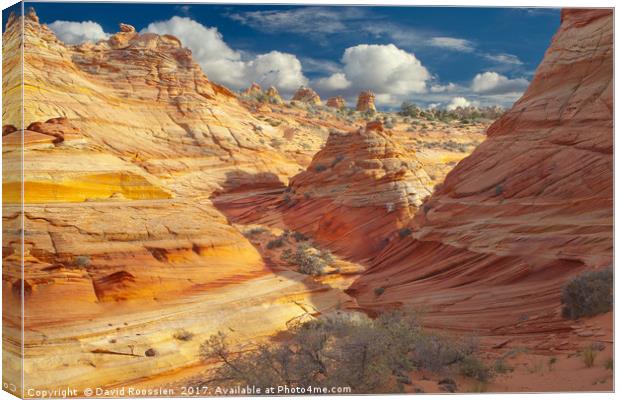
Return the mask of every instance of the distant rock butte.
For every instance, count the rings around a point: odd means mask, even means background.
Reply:
[[[430,326],[479,332],[484,335],[505,335],[527,333],[530,338],[569,330],[570,323],[560,317],[560,292],[566,280],[585,269],[609,266],[613,259],[613,113],[613,19],[611,10],[589,10],[570,9],[562,11],[562,23],[525,93],[508,112],[488,129],[488,139],[451,171],[409,225],[410,234],[391,242],[371,261],[372,267],[349,288],[363,308],[383,309],[402,304],[424,308],[426,322]],[[374,293],[377,287],[383,287],[382,295]]]
[[[247,88],[242,92],[243,95],[250,96],[254,96],[262,94],[262,89],[260,85],[255,82],[254,82]]]
[[[376,111],[375,102],[374,104],[375,98],[375,94],[371,91],[363,91],[359,94],[356,109],[356,110],[361,112],[370,111]]]
[[[315,239],[328,245],[333,249],[358,260],[375,252],[385,244],[384,240],[387,235],[403,226],[411,218],[426,196],[431,194],[430,179],[413,153],[406,151],[385,132],[381,123],[367,123],[366,128],[347,133],[333,131],[323,149],[316,154],[308,168],[290,180],[290,191],[285,194],[285,221],[292,227],[313,235]]]
[[[341,109],[346,107],[346,103],[343,97],[342,96],[338,96],[336,97],[332,97],[327,100],[326,105],[333,108]]]
[[[266,92],[265,93],[266,99],[269,103],[274,104],[280,104],[284,103],[278,91],[274,86],[270,86]]]
[[[319,96],[313,89],[306,87],[302,86],[297,90],[292,99],[292,101],[296,101],[312,105],[321,105],[321,100]]]

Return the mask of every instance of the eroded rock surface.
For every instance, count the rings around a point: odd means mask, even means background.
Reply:
[[[312,105],[321,105],[321,100],[318,94],[311,88],[302,86],[295,93],[291,101],[296,101],[307,104]]]
[[[273,271],[252,244],[213,206],[209,198],[213,191],[249,182],[285,182],[302,167],[274,147],[275,139],[281,140],[285,131],[253,116],[230,90],[209,81],[177,38],[169,35],[141,34],[125,23],[107,40],[73,46],[63,44],[32,12],[24,18],[24,105],[26,129],[22,130],[19,91],[5,74],[3,130],[4,188],[3,282],[6,326],[5,352],[16,356],[8,359],[5,368],[19,372],[20,336],[19,302],[22,288],[27,289],[25,308],[24,367],[28,383],[39,388],[109,386],[161,377],[175,382],[198,363],[198,345],[218,330],[227,331],[239,342],[264,338],[286,328],[287,320],[337,307],[347,296],[293,271]],[[21,19],[13,19],[4,34],[3,67],[13,71],[19,67]],[[23,282],[21,277],[19,236],[22,131],[23,135],[23,176],[26,193],[23,217],[26,236]],[[173,337],[179,328],[193,332],[193,341],[181,342]]]
[[[528,334],[522,337],[538,335],[536,344],[548,348],[559,346],[561,339],[539,341],[540,337],[552,332],[561,336],[570,331],[570,323],[560,317],[560,291],[566,280],[585,269],[606,267],[612,263],[613,245],[613,145],[612,122],[613,20],[611,11],[570,9],[562,11],[562,23],[528,89],[509,111],[488,129],[488,139],[452,170],[409,225],[410,235],[391,242],[374,260],[372,267],[350,289],[362,306],[380,309],[399,304],[423,307],[428,325],[460,330],[476,330],[486,335]],[[383,287],[380,295],[374,290]]]
[[[375,102],[374,104],[375,98],[375,94],[371,91],[363,91],[359,94],[356,109],[356,110],[361,112],[372,111],[376,111]]]

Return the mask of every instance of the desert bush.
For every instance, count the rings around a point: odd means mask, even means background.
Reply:
[[[607,312],[611,310],[613,306],[613,274],[611,266],[602,270],[585,272],[570,280],[562,289],[561,301],[563,305],[562,314],[565,318],[575,319],[586,316],[592,316]]]
[[[585,366],[590,369],[593,366],[598,353],[592,346],[586,346],[581,352],[581,356]]]
[[[74,262],[75,265],[79,267],[85,267],[89,266],[91,262],[89,256],[81,255],[83,256],[79,256],[75,257]]]
[[[510,372],[511,372],[515,369],[508,365],[503,357],[499,357],[493,364],[492,368],[495,373],[500,374],[504,374]]]
[[[189,341],[193,338],[194,334],[184,329],[180,329],[173,334],[173,338],[180,341]]]
[[[264,233],[268,231],[268,229],[261,227],[256,227],[251,229],[250,229],[244,233],[247,234],[245,235],[252,236]]]
[[[399,236],[402,238],[404,238],[411,235],[413,232],[410,228],[406,227],[399,230]]]
[[[492,375],[491,369],[487,366],[479,359],[471,355],[469,355],[460,361],[459,368],[461,375],[475,379],[481,382],[485,382],[489,381]]]
[[[378,287],[374,289],[374,293],[376,296],[380,296],[385,292],[385,288],[383,287]]]
[[[294,252],[289,249],[285,250],[280,257],[285,261],[297,266],[300,273],[316,276],[321,275],[325,273],[325,268],[334,261],[331,252],[324,250],[318,250],[309,243],[307,242],[302,242],[297,247]]]
[[[609,370],[613,370],[613,360],[614,359],[610,358],[605,361],[605,369]]]
[[[416,318],[407,315],[390,313],[372,320],[361,313],[325,315],[317,319],[290,327],[290,339],[270,346],[259,346],[251,350],[240,352],[231,350],[225,335],[220,334],[213,336],[200,347],[200,357],[206,361],[220,361],[219,365],[207,377],[205,383],[219,383],[264,386],[288,385],[295,387],[320,386],[350,386],[354,393],[389,392],[398,391],[397,372],[410,367],[407,353],[411,350],[412,335],[419,330]]]
[[[326,166],[321,164],[317,164],[314,168],[316,172],[321,172],[327,170],[327,168]]]
[[[274,249],[278,248],[283,247],[286,241],[286,238],[282,236],[281,236],[269,241],[266,246],[267,248],[268,249]]]
[[[447,367],[458,364],[476,351],[477,347],[475,342],[469,338],[459,340],[435,333],[430,332],[420,336],[416,342],[413,357],[414,365],[418,368],[438,372],[443,370]]]
[[[548,367],[549,371],[553,370],[554,366],[557,362],[557,357],[553,356],[549,358],[548,363]]]
[[[308,240],[308,237],[301,233],[302,232],[295,231],[291,235],[296,242],[300,242]]]

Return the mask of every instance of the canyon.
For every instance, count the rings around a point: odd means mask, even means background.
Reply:
[[[571,363],[570,355],[593,340],[613,345],[610,312],[592,319],[568,320],[561,316],[560,288],[579,272],[611,266],[613,251],[613,30],[610,10],[563,10],[562,23],[524,95],[496,122],[425,121],[415,127],[407,117],[376,110],[373,92],[361,92],[356,111],[348,112],[343,97],[329,98],[325,106],[312,88],[302,87],[286,102],[274,86],[264,90],[256,83],[240,94],[209,80],[176,36],[139,33],[126,23],[107,40],[67,46],[30,11],[25,17],[9,19],[4,36],[3,74],[3,277],[5,376],[16,382],[23,366],[26,388],[49,389],[60,383],[82,390],[93,385],[112,390],[129,384],[144,388],[167,385],[178,388],[205,370],[198,356],[200,344],[219,331],[227,332],[241,351],[285,331],[290,323],[337,311],[362,311],[372,316],[401,306],[421,310],[427,327],[455,334],[476,333],[489,360],[510,349],[528,348],[527,365],[549,355],[563,356],[560,365]],[[309,238],[317,250],[334,253],[325,274],[314,276],[299,272],[282,254]],[[558,390],[563,387],[517,386],[518,378],[495,382],[492,390]],[[611,379],[601,383],[571,386],[570,390],[611,390]],[[24,39],[23,100],[19,88],[20,40]],[[575,371],[558,367],[556,381],[563,384]],[[19,237],[22,220],[25,234],[23,249]],[[593,381],[608,373],[595,369]],[[24,298],[23,328],[19,301]]]

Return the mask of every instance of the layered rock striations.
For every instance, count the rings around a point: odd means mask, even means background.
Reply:
[[[302,86],[295,93],[291,100],[310,105],[321,105],[321,100],[319,96],[313,89],[308,87]]]
[[[364,307],[380,309],[402,303],[424,308],[429,325],[458,329],[476,330],[487,335],[500,335],[508,333],[546,334],[570,331],[570,323],[560,318],[560,291],[567,279],[585,269],[606,267],[612,263],[613,247],[613,91],[613,20],[611,11],[567,9],[562,12],[562,23],[525,93],[508,112],[488,129],[488,138],[468,157],[463,160],[449,173],[444,182],[423,205],[409,226],[411,234],[389,244],[372,262],[373,266],[349,290]],[[551,347],[559,343],[541,343],[537,345]],[[374,290],[383,287],[381,296]]]
[[[403,226],[411,218],[426,196],[430,195],[430,179],[413,153],[407,151],[391,138],[391,134],[385,131],[380,122],[371,122],[364,128],[348,133],[335,131],[331,133],[323,149],[317,153],[305,171],[291,178],[288,191],[285,195],[285,220],[291,227],[312,235],[316,239],[342,254],[358,260],[368,256],[386,244],[385,238]]]
[[[372,111],[376,111],[375,102],[374,104],[375,98],[374,92],[366,90],[368,91],[363,91],[359,94],[356,107],[356,110],[361,112]]]
[[[250,181],[260,185],[262,180],[284,182],[301,167],[270,145],[284,134],[280,129],[253,117],[230,90],[209,81],[177,38],[169,35],[141,34],[125,23],[107,40],[73,46],[65,45],[32,13],[23,19],[25,129],[21,128],[20,86],[17,80],[3,86],[3,157],[6,161],[3,179],[4,207],[3,264],[3,299],[6,309],[19,310],[22,287],[25,295],[24,370],[30,387],[41,388],[110,386],[156,378],[175,382],[197,363],[198,345],[217,330],[229,331],[236,341],[265,337],[285,328],[287,320],[334,307],[347,297],[295,272],[275,273],[256,249],[213,205],[208,197],[216,190]],[[21,315],[7,312],[4,343],[8,366],[17,371],[22,350],[19,345]],[[12,69],[19,65],[22,18],[12,18],[4,33],[3,66]],[[19,237],[20,204],[21,156],[23,148],[23,183],[27,191],[23,211],[25,237],[23,281],[21,277]],[[183,342],[173,337],[180,328],[194,333],[193,341]]]
[[[278,90],[274,86],[270,86],[265,93],[266,101],[272,104],[282,104],[283,102]]]
[[[337,97],[332,97],[327,100],[326,104],[329,108],[330,107],[338,109],[341,109],[346,107],[346,103],[343,97],[341,96],[335,96]]]

